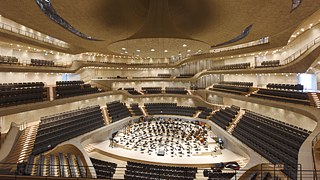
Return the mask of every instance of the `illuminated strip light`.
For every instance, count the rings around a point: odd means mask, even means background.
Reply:
[[[235,50],[245,48],[259,45],[264,44],[270,43],[269,42],[269,37],[265,37],[258,40],[254,41],[252,41],[247,43],[231,46],[220,48],[212,49],[211,48],[210,53],[216,53],[220,52],[227,51]]]

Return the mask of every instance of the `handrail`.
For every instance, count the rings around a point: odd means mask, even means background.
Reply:
[[[318,140],[320,140],[319,138],[320,136],[320,132],[313,138],[312,143],[312,149],[311,147],[312,151],[313,166],[314,168],[314,178],[317,180],[318,178],[317,172],[316,161],[314,154],[315,153],[315,149],[314,148],[316,147],[314,147]]]
[[[320,36],[318,36],[318,37],[311,41],[301,48],[288,57],[283,60],[285,63],[283,65],[287,64],[291,62],[299,57],[305,52],[311,48],[316,44],[320,42]]]
[[[0,29],[6,30],[11,32],[14,33],[18,34],[34,39],[47,43],[59,46],[65,48],[69,48],[69,47],[68,43],[62,41],[57,39],[49,39],[53,37],[51,37],[49,38],[38,35],[34,33],[23,30],[12,26],[4,23],[2,22],[0,22]],[[56,42],[59,41],[61,42]]]

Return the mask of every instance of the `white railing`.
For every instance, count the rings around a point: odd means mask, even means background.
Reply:
[[[61,47],[65,48],[69,48],[69,44],[60,40],[47,36],[42,35],[38,35],[34,33],[23,30],[12,26],[4,23],[0,22],[0,29],[6,30],[11,32],[14,33],[28,37],[40,41],[51,44]]]

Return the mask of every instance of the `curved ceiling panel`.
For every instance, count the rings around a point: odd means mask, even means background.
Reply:
[[[82,38],[89,40],[97,41],[101,41],[85,34],[79,31],[70,24],[60,16],[57,14],[51,3],[51,0],[36,0],[36,3],[45,14],[48,17],[52,20],[72,33]]]

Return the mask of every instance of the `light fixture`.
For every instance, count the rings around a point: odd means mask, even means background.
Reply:
[[[167,51],[169,50],[164,50],[165,53],[169,52]]]
[[[190,48],[189,50],[188,48],[187,52],[191,52]]]
[[[187,47],[187,45],[185,44],[181,45],[184,47]]]
[[[140,50],[138,49],[135,51],[140,52]]]
[[[151,52],[155,52],[155,49],[151,48]]]
[[[127,49],[123,47],[122,50],[126,50]]]

